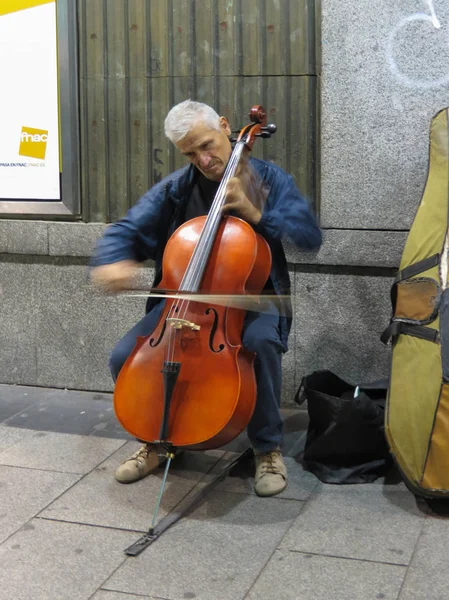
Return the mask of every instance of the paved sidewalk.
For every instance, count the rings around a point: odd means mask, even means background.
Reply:
[[[190,515],[180,520],[137,558],[127,557],[123,550],[137,540],[149,527],[163,471],[130,486],[116,483],[113,474],[118,463],[140,446],[115,423],[110,395],[39,388],[0,385],[0,600],[193,600],[447,600],[449,596],[449,571],[447,564],[449,544],[449,519],[434,513],[424,501],[415,499],[394,472],[370,485],[334,486],[321,484],[314,475],[305,472],[295,458],[303,447],[308,418],[303,411],[285,411],[287,427],[285,450],[289,473],[289,486],[279,497],[259,499],[252,490],[252,464],[241,466],[214,489]],[[246,446],[245,435],[225,449],[200,453],[188,453],[174,460],[160,512],[160,518],[174,509],[188,494],[201,488]]]

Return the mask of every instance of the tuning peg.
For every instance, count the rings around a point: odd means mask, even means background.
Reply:
[[[275,134],[277,130],[277,126],[274,124],[269,124],[266,126],[261,128],[262,132],[266,132],[270,135]]]

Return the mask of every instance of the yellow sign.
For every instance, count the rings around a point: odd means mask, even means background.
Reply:
[[[48,137],[48,131],[44,130],[26,127],[22,127],[19,150],[19,155],[40,159],[45,159]]]
[[[2,0],[0,8],[0,16],[11,13],[16,12],[30,8],[50,3],[56,0]]]

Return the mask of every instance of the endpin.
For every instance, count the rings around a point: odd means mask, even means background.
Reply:
[[[159,510],[159,508],[162,497],[165,487],[167,477],[171,461],[175,457],[175,453],[167,451],[165,455],[167,457],[167,461],[164,472],[163,478],[161,484],[157,501],[155,508],[151,525],[148,532],[150,536],[153,534],[156,521]]]

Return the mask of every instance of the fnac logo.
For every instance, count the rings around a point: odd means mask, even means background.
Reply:
[[[22,127],[19,150],[19,155],[40,159],[45,159],[48,136],[48,132],[49,131],[26,127]]]

